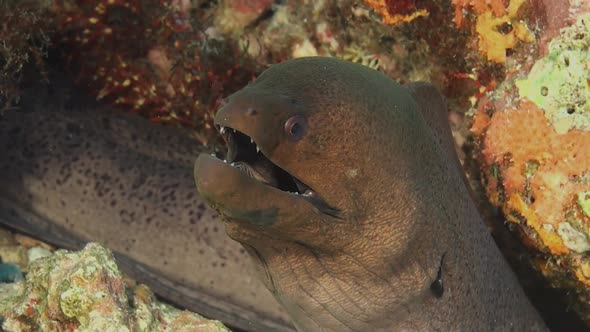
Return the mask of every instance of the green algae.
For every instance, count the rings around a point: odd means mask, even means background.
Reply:
[[[89,321],[88,314],[94,302],[88,295],[84,288],[80,286],[74,286],[72,287],[67,287],[60,295],[60,308],[66,317],[75,319],[80,322],[82,326],[88,325]]]
[[[590,106],[587,102],[590,97],[589,81],[590,77],[590,26],[590,13],[582,16],[572,26],[562,29],[559,36],[550,42],[548,54],[534,64],[527,78],[516,81],[520,96],[527,98],[545,111],[545,115],[558,133],[562,134],[572,129],[590,130]]]
[[[577,202],[582,212],[588,217],[590,217],[590,191],[585,191],[577,194]]]

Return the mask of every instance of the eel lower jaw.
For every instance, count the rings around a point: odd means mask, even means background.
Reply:
[[[246,175],[264,184],[288,193],[299,196],[307,200],[321,212],[334,217],[338,216],[339,210],[330,206],[319,194],[310,187],[268,159],[263,153],[255,141],[249,136],[233,128],[224,126],[216,125],[217,130],[225,140],[228,149],[224,162],[240,170]]]

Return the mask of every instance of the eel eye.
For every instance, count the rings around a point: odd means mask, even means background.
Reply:
[[[284,129],[287,136],[290,140],[295,141],[299,140],[303,137],[306,132],[307,128],[307,123],[306,118],[300,115],[294,115],[285,122]]]

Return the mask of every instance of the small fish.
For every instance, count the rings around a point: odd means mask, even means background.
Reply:
[[[530,303],[488,232],[472,200],[456,155],[446,115],[445,99],[432,85],[425,83],[400,85],[379,72],[363,66],[330,58],[312,57],[292,60],[270,67],[251,84],[231,96],[215,117],[215,124],[228,143],[228,156],[234,156],[225,162],[207,154],[201,154],[195,163],[195,180],[199,192],[224,218],[228,235],[242,244],[256,263],[259,276],[287,311],[298,331],[546,331],[544,323]],[[443,297],[434,297],[429,287],[440,268],[440,252],[445,252],[445,292]],[[249,166],[264,176],[264,181],[242,170]]]
[[[292,331],[284,313],[271,295],[255,277],[250,267],[250,259],[241,246],[227,237],[218,216],[196,193],[192,176],[192,164],[196,156],[205,149],[179,128],[156,126],[135,115],[123,114],[70,99],[60,102],[63,98],[34,91],[23,96],[24,103],[19,110],[7,112],[0,118],[0,223],[61,247],[79,249],[88,241],[100,242],[115,252],[118,262],[126,273],[149,286],[159,295],[169,301],[241,329],[259,331]]]

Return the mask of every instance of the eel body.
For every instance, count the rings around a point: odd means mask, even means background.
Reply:
[[[298,330],[307,332],[320,331],[545,331],[545,325],[529,301],[487,230],[472,200],[456,155],[446,116],[446,101],[432,85],[424,83],[400,85],[378,72],[362,66],[329,58],[313,57],[293,60],[271,67],[252,84],[232,95],[216,115],[215,124],[228,143],[228,156],[225,162],[207,154],[201,154],[195,163],[195,181],[200,194],[224,217],[228,235],[241,243],[254,260],[260,278],[288,312]]]
[[[51,95],[27,94],[22,109],[5,112],[0,119],[0,223],[24,232],[61,247],[78,249],[89,241],[100,242],[113,250],[124,271],[139,281],[148,284],[160,297],[243,330],[266,331],[293,331],[276,301],[251,272],[249,257],[239,245],[227,237],[216,213],[209,208],[195,191],[192,173],[192,164],[198,153],[205,150],[178,128],[156,127],[140,117],[90,106],[70,106],[61,98]]]

